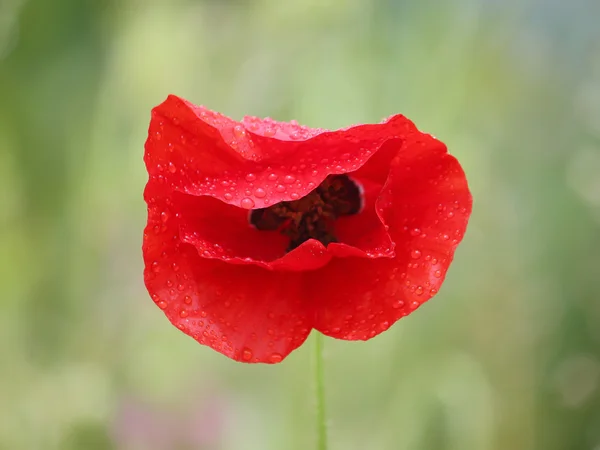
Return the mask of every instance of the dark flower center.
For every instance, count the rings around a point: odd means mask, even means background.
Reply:
[[[332,242],[337,242],[334,230],[333,223],[338,217],[358,213],[361,208],[361,193],[357,184],[346,175],[329,175],[319,186],[304,197],[294,201],[288,201],[279,203],[267,208],[253,210],[250,215],[249,222],[259,230],[268,231],[278,230],[291,239],[287,251],[293,250],[309,239],[316,239],[326,246]]]

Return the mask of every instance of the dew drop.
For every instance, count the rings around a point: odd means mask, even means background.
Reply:
[[[283,358],[281,354],[277,353],[273,353],[270,357],[270,361],[273,363],[277,363],[281,362]]]
[[[256,175],[252,173],[248,173],[245,178],[247,182],[252,182],[256,180]]]
[[[392,308],[396,309],[400,309],[404,307],[405,304],[404,301],[400,300],[397,300],[392,303]]]
[[[175,165],[171,162],[169,162],[168,167],[168,171],[171,173],[175,173],[177,169]]]
[[[276,175],[278,174],[272,173],[270,174],[269,174],[267,178],[269,181],[273,181],[277,180],[278,176]]]
[[[225,200],[229,201],[232,200],[233,196],[231,193],[225,193],[224,196]]]
[[[158,273],[160,270],[159,263],[156,261],[154,261],[151,266],[154,273]]]
[[[238,139],[244,136],[245,135],[245,131],[243,127],[240,125],[236,125],[233,130],[235,135]]]
[[[388,329],[390,325],[388,321],[384,321],[379,324],[380,329],[385,331],[386,330]]]
[[[411,253],[411,257],[414,259],[419,259],[421,256],[421,251],[414,249]]]
[[[289,184],[291,184],[295,182],[296,178],[292,175],[286,175],[284,178],[284,183]]]
[[[247,197],[246,197],[242,199],[240,203],[240,206],[245,209],[249,209],[253,208],[255,204],[253,200]]]
[[[266,191],[262,188],[257,188],[254,193],[254,195],[258,198],[264,198],[266,195]]]
[[[434,276],[437,278],[441,278],[442,274],[443,273],[439,270],[437,270],[434,272]]]
[[[167,308],[167,302],[166,302],[162,300],[157,303],[157,304],[161,310],[162,308],[163,310]]]
[[[188,312],[185,310],[181,310],[179,314],[179,315],[181,318],[185,318],[188,317]]]
[[[286,189],[284,185],[278,184],[275,188],[276,191],[282,193],[280,192],[284,192]]]
[[[245,348],[242,352],[242,359],[246,361],[250,361],[253,355],[251,350],[247,348]]]
[[[421,286],[417,286],[416,290],[416,294],[418,295],[422,295],[423,293],[423,287]]]
[[[168,213],[163,211],[160,216],[161,216],[161,221],[164,223],[166,223],[169,217],[169,215]]]
[[[421,234],[421,230],[419,228],[415,228],[410,231],[411,236],[415,236],[415,237],[420,235]]]
[[[184,299],[184,303],[188,305],[190,305],[192,302],[192,298],[189,296],[185,296]]]

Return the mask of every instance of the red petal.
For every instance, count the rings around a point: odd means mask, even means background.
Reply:
[[[306,195],[331,174],[340,174],[357,170],[387,141],[394,138],[405,138],[418,133],[412,122],[402,116],[394,116],[383,124],[361,125],[332,132],[310,129],[272,121],[247,118],[240,123],[174,96],[169,96],[165,102],[153,109],[146,149],[145,160],[151,178],[156,178],[166,190],[176,190],[190,194],[212,196],[224,202],[247,209],[264,207],[283,201],[293,200]],[[305,130],[295,133],[295,128]]]
[[[330,336],[343,339],[369,339],[385,330],[400,318],[410,313],[434,295],[440,288],[457,246],[464,234],[471,211],[472,201],[464,174],[456,159],[446,153],[445,145],[428,136],[424,135],[402,147],[393,161],[389,176],[378,203],[390,234],[396,245],[396,257],[392,259],[383,258],[372,260],[353,258],[335,259],[317,273],[310,273],[306,285],[316,287],[309,295],[315,316],[315,328]]]
[[[260,231],[250,225],[248,219],[248,211],[206,196],[194,196],[177,193],[173,196],[174,208],[178,214],[182,241],[194,246],[201,257],[220,260],[234,264],[250,264],[269,269],[294,271],[313,270],[324,266],[334,257],[360,256],[373,258],[392,255],[393,247],[389,236],[375,210],[375,202],[381,186],[375,184],[375,188],[369,187],[365,197],[369,204],[365,211],[357,215],[341,219],[336,224],[336,233],[342,243],[330,244],[327,248],[317,241],[311,239],[292,251],[285,253],[290,240],[278,231]]]
[[[311,328],[302,303],[301,274],[290,272],[272,272],[260,268],[229,264],[200,257],[194,247],[180,241],[177,216],[171,201],[159,196],[160,188],[154,183],[148,183],[145,193],[149,213],[148,224],[145,230],[143,249],[145,265],[145,284],[152,297],[173,324],[198,341],[235,360],[246,362],[278,363],[304,342]]]
[[[285,253],[290,240],[278,231],[260,231],[249,224],[248,211],[206,196],[193,196],[176,193],[174,203],[179,215],[181,238],[183,242],[193,245],[201,257],[219,260],[233,264],[254,265],[268,269],[294,271],[313,270],[323,266],[331,259],[332,255],[319,241],[309,240],[291,252]]]

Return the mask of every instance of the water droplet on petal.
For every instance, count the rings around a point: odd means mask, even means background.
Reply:
[[[410,231],[410,233],[411,235],[417,237],[415,236],[419,236],[421,234],[421,230],[419,228],[415,228]]]
[[[284,183],[288,184],[292,184],[297,179],[292,175],[286,175],[284,178]]]
[[[246,361],[250,361],[253,355],[251,350],[247,348],[245,348],[242,352],[242,359]]]
[[[157,303],[158,307],[164,310],[168,306],[166,302],[162,300]]]
[[[175,173],[177,169],[175,165],[171,162],[169,162],[168,167],[169,172],[171,173]]]
[[[434,276],[437,278],[441,278],[442,274],[443,273],[439,270],[437,270],[434,272]]]
[[[224,196],[225,200],[229,201],[232,200],[233,196],[231,193],[225,193]]]
[[[181,318],[185,318],[188,317],[188,312],[185,310],[181,310],[179,314],[179,315]]]
[[[273,363],[277,363],[281,362],[283,358],[281,354],[277,353],[273,353],[270,357],[270,361]]]
[[[256,180],[256,175],[252,173],[248,173],[245,178],[247,182],[252,182]]]
[[[277,180],[278,176],[274,173],[270,173],[272,174],[269,174],[267,178],[268,178],[269,181],[273,181]]]
[[[189,296],[185,296],[184,299],[184,303],[188,305],[192,303],[192,298]]]
[[[414,249],[411,253],[411,257],[414,259],[419,259],[421,256],[421,251]]]
[[[236,125],[234,128],[234,133],[238,139],[244,136],[245,135],[245,131],[243,127],[240,125]]]
[[[249,209],[253,208],[255,204],[253,200],[247,197],[246,197],[242,199],[240,203],[240,206],[245,209]]]
[[[154,273],[158,273],[160,270],[159,263],[156,261],[154,261],[151,266],[152,270]]]
[[[405,304],[404,301],[400,300],[397,300],[392,303],[392,308],[396,309],[400,309],[404,307]]]
[[[266,195],[266,191],[262,188],[257,188],[254,193],[254,195],[258,198],[264,198]]]

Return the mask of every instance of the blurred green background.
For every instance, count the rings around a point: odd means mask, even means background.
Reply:
[[[246,113],[329,128],[374,121],[400,111],[447,143],[465,167],[475,200],[472,222],[443,288],[435,300],[366,344],[326,340],[327,397],[331,449],[468,450],[600,450],[600,79],[600,3],[596,0],[459,0],[450,2],[383,0],[0,0],[0,449],[129,450],[310,450],[315,445],[311,339],[279,366],[249,366],[233,362],[190,339],[171,326],[146,293],[142,279],[141,239],[147,211],[141,195],[146,179],[142,158],[150,110],[171,92],[239,119]]]

